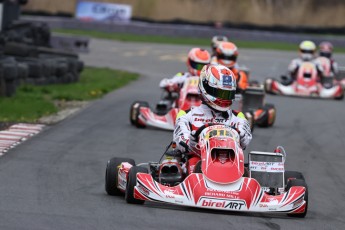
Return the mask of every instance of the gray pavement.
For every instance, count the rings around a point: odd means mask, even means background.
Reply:
[[[177,229],[343,229],[345,214],[345,181],[343,174],[345,163],[344,151],[345,147],[345,107],[344,101],[332,101],[268,96],[267,101],[276,105],[278,114],[275,126],[269,129],[255,129],[254,138],[248,150],[272,151],[276,145],[283,145],[287,151],[287,169],[303,171],[309,186],[309,210],[306,219],[299,219],[277,216],[212,211],[157,204],[148,202],[141,206],[127,204],[122,197],[111,197],[106,195],[104,189],[104,180],[105,166],[108,159],[114,156],[127,156],[139,162],[158,160],[164,148],[171,141],[172,133],[165,131],[146,129],[137,129],[129,124],[129,106],[135,100],[147,100],[152,104],[158,101],[159,94],[158,83],[161,78],[171,76],[177,72],[185,69],[185,56],[191,46],[179,46],[112,42],[104,40],[92,40],[90,44],[90,54],[81,56],[87,65],[101,66],[138,72],[143,75],[139,80],[94,102],[85,109],[54,126],[50,127],[0,158],[0,229]],[[286,70],[289,60],[296,55],[292,52],[285,52],[242,49],[240,53],[239,62],[251,68],[252,72],[251,78],[262,80],[266,77],[278,76]],[[345,56],[335,56],[339,62],[345,63]]]

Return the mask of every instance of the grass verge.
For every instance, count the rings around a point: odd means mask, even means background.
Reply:
[[[173,37],[153,35],[139,35],[120,33],[110,33],[92,30],[63,29],[54,29],[53,32],[68,34],[76,35],[87,36],[94,38],[98,38],[105,39],[122,41],[131,42],[142,42],[153,43],[168,44],[185,45],[206,46],[210,46],[210,39],[202,38],[189,38]],[[250,41],[232,40],[236,45],[241,48],[260,49],[281,50],[288,51],[296,51],[298,48],[298,44],[294,44],[281,42],[270,42],[254,41]],[[345,48],[338,48],[334,51],[339,52],[345,52]]]
[[[0,122],[35,122],[40,117],[56,113],[58,109],[53,102],[57,100],[64,101],[78,100],[77,101],[91,100],[102,97],[105,94],[113,90],[121,87],[138,78],[137,74],[103,68],[86,67],[81,74],[79,82],[67,84],[61,84],[41,86],[25,85],[18,88],[15,96],[8,98],[0,97]]]

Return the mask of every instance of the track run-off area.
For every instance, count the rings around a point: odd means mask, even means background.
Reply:
[[[268,129],[258,128],[254,130],[252,142],[247,150],[272,151],[278,145],[284,146],[287,153],[286,170],[302,171],[309,187],[309,209],[305,219],[292,218],[285,215],[279,215],[226,212],[190,208],[147,202],[143,205],[128,205],[122,197],[113,197],[106,195],[104,188],[104,175],[107,160],[114,156],[134,158],[136,162],[158,161],[166,146],[172,140],[172,132],[149,129],[137,129],[129,124],[129,109],[132,102],[136,100],[147,101],[153,106],[159,99],[161,92],[158,86],[160,79],[172,76],[177,72],[186,70],[185,62],[188,51],[194,46],[183,46],[117,42],[98,39],[91,39],[90,44],[90,53],[81,55],[81,59],[89,66],[106,67],[140,73],[140,79],[93,102],[86,108],[53,126],[48,126],[41,132],[0,157],[0,229],[185,229],[342,229],[345,224],[345,181],[344,177],[345,161],[345,101],[294,98],[268,95],[265,102],[276,104],[277,116],[274,126]],[[262,81],[267,77],[278,77],[286,72],[289,62],[298,55],[296,43],[296,52],[239,49],[239,64],[247,66],[251,71],[250,79]],[[335,58],[341,65],[345,65],[345,55],[336,54]]]

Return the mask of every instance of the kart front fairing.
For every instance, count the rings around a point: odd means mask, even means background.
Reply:
[[[241,176],[244,172],[243,152],[239,144],[239,137],[236,131],[232,128],[221,125],[213,125],[204,129],[199,136],[199,143],[201,151],[202,167],[202,173],[193,173],[186,177],[184,181],[176,186],[171,187],[163,185],[154,180],[150,174],[140,173],[137,174],[137,183],[134,190],[134,197],[138,199],[162,202],[187,206],[223,210],[242,211],[265,212],[281,212],[296,213],[303,212],[306,207],[306,202],[304,201],[305,187],[299,186],[292,187],[289,191],[284,192],[279,195],[269,195],[260,185],[256,179]],[[229,155],[217,155],[216,149],[221,149],[223,153],[229,151]]]
[[[178,108],[173,108],[168,111],[165,115],[158,115],[152,111],[149,107],[141,107],[139,112],[138,121],[139,123],[143,125],[162,129],[169,130],[174,130],[175,122],[177,114],[179,110]]]
[[[160,184],[154,180],[151,175],[143,173],[137,173],[137,184],[134,190],[134,197],[138,199],[159,202],[169,203],[179,205],[204,208],[233,211],[271,212],[302,213],[306,207],[306,203],[303,198],[305,194],[305,188],[301,186],[293,186],[290,190],[279,195],[269,195],[262,189],[257,181],[252,178],[242,177],[234,183],[226,184],[218,184],[207,179],[203,174],[195,173],[190,174],[183,182],[176,186],[172,187],[165,186]]]

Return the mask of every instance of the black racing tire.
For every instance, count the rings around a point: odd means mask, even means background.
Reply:
[[[276,118],[276,110],[274,105],[272,104],[266,104],[258,109],[260,109],[264,110],[265,116],[260,119],[255,121],[256,125],[260,127],[265,127],[265,128],[273,126],[274,123]],[[270,121],[269,116],[269,112],[270,110],[274,110],[273,118]]]
[[[9,42],[5,44],[4,49],[4,54],[16,56],[23,57],[35,56],[35,54],[36,52],[34,47],[26,44],[13,42]]]
[[[271,94],[273,95],[276,93],[273,93],[271,89],[272,87],[272,83],[269,83],[269,79],[270,80],[274,81],[274,79],[267,78],[266,80],[265,78],[264,85],[264,89],[267,94]]]
[[[31,78],[35,78],[35,79],[44,77],[43,72],[43,70],[42,63],[37,60],[39,59],[33,59],[29,58],[31,59],[27,59],[19,60],[19,61],[24,63],[27,64],[28,68],[28,77]]]
[[[144,101],[136,101],[134,102],[133,102],[130,108],[129,118],[132,125],[134,125],[139,128],[144,128],[147,126],[138,123],[138,119],[140,107],[149,107],[149,103]]]
[[[137,182],[137,173],[148,173],[148,169],[143,167],[137,166],[135,166],[131,168],[128,175],[127,184],[125,195],[125,199],[127,203],[134,204],[144,204],[145,201],[134,198],[134,187],[136,186]]]
[[[333,98],[336,100],[343,100],[344,98],[344,91],[340,96]]]
[[[285,171],[284,174],[284,182],[287,187],[288,180],[291,179],[297,179],[306,181],[305,180],[305,179],[302,173],[297,171]]]
[[[14,81],[18,76],[18,72],[17,63],[9,63],[5,62],[7,63],[1,63],[1,67],[0,68],[3,68],[4,77],[6,81]]]
[[[27,80],[29,70],[28,67],[29,66],[25,63],[18,63],[18,78],[23,82],[25,82],[26,78]]]
[[[124,158],[114,157],[115,158],[111,158],[107,163],[105,177],[105,189],[108,195],[114,196],[118,196],[124,194],[117,188],[118,180],[118,166],[123,162],[127,162],[134,166],[135,166],[135,161],[132,159],[128,158]]]
[[[56,75],[56,76],[60,77],[64,75],[68,72],[68,65],[67,61],[59,60],[57,60]]]
[[[304,213],[298,213],[294,214],[290,213],[287,214],[288,216],[293,217],[304,218],[306,216],[308,208],[308,187],[305,181],[306,180],[298,179],[293,179],[288,181],[286,189],[288,191],[291,187],[296,186],[302,186],[306,188],[304,199],[306,201],[306,205]]]

